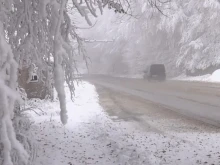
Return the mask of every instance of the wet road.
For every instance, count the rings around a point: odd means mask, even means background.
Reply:
[[[82,78],[98,86],[109,90],[113,92],[122,93],[127,95],[135,99],[141,99],[142,102],[154,104],[155,106],[159,106],[161,110],[165,111],[170,110],[176,113],[184,115],[189,118],[198,120],[210,124],[220,127],[220,84],[213,83],[193,82],[173,81],[169,81],[162,83],[150,83],[144,80],[139,79],[119,78],[110,77],[102,76],[90,76]]]

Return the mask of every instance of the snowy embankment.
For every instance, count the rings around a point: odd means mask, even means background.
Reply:
[[[35,139],[39,147],[38,155],[33,165],[67,165],[65,164],[74,165],[96,164],[103,165],[108,165],[119,164],[117,162],[124,164],[130,162],[133,164],[141,164],[145,162],[149,162],[144,149],[140,147],[140,143],[132,138],[139,138],[139,133],[129,124],[121,122],[113,122],[103,110],[98,101],[98,94],[97,94],[94,86],[83,81],[77,88],[76,90],[74,103],[68,100],[67,105],[69,120],[65,127],[61,125],[59,114],[59,106],[58,102],[54,102],[34,100],[29,101],[28,106],[35,107],[33,111],[29,113],[31,118],[35,122],[32,128],[33,134],[35,134]]]
[[[197,76],[193,77],[195,76],[190,77],[192,76],[181,75],[175,78],[172,79],[174,80],[189,81],[199,81],[206,82],[219,83],[220,81],[220,70],[217,70],[211,74],[204,75],[200,76]]]
[[[29,115],[33,121],[31,132],[35,135],[32,140],[37,142],[38,150],[36,159],[31,165],[86,165],[90,164],[107,165],[123,164],[132,165],[141,165],[145,164],[149,165],[170,164],[168,165],[202,164],[208,162],[218,164],[220,155],[219,152],[220,144],[218,140],[220,138],[220,134],[215,132],[204,133],[188,131],[184,133],[178,133],[173,130],[165,133],[162,131],[155,132],[150,129],[145,131],[136,124],[130,121],[116,120],[118,117],[110,118],[99,104],[99,97],[94,86],[85,82],[76,87],[75,99],[74,103],[67,99],[67,107],[69,119],[67,125],[63,126],[60,121],[59,112],[59,106],[58,101],[54,102],[34,100],[29,100],[27,107],[33,107],[34,111],[30,111]],[[147,121],[157,127],[155,123],[157,120],[152,121],[149,115]],[[68,91],[66,96],[69,96]],[[166,128],[161,129],[166,131]],[[161,127],[159,124],[158,129]],[[166,122],[172,122],[174,120]]]

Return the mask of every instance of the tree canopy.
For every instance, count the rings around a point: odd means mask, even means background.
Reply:
[[[134,17],[127,16],[122,18],[114,15],[109,11],[109,16],[111,21],[105,21],[104,17],[99,21],[102,22],[101,27],[97,26],[91,30],[90,36],[95,38],[97,34],[91,33],[98,30],[100,31],[99,35],[107,33],[107,38],[113,38],[114,42],[106,44],[102,44],[98,43],[94,45],[90,44],[86,47],[89,51],[93,51],[94,56],[99,56],[102,58],[96,57],[98,59],[103,59],[102,63],[93,61],[94,65],[90,67],[94,72],[99,71],[101,67],[104,73],[112,74],[113,67],[112,65],[106,65],[106,63],[118,63],[119,69],[114,73],[121,74],[140,74],[145,69],[146,65],[157,62],[164,63],[169,71],[170,76],[175,76],[187,70],[191,70],[192,72],[197,69],[203,70],[210,66],[220,65],[219,60],[219,10],[220,4],[218,0],[204,1],[188,0],[186,1],[164,1],[167,3],[161,3],[157,2],[157,7],[153,7],[149,1],[139,1],[132,5],[133,8],[132,13]],[[115,55],[118,58],[110,58]],[[118,56],[121,56],[119,61]],[[96,49],[97,47],[102,49]],[[102,26],[102,31],[100,30]]]

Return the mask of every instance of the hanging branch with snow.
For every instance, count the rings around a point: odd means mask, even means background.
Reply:
[[[17,141],[12,121],[12,120],[14,116],[14,105],[16,100],[19,100],[19,96],[16,92],[17,82],[16,84],[17,76],[17,70],[18,66],[14,58],[11,47],[7,42],[5,36],[3,25],[3,22],[7,23],[7,18],[4,12],[6,10],[1,10],[0,14],[1,18],[0,23],[0,48],[1,52],[0,57],[0,141],[1,147],[3,144],[3,160],[2,165],[13,165],[13,163],[11,157],[11,153],[14,148],[20,159],[20,163],[27,164],[28,160],[28,155],[24,148],[18,140]],[[3,8],[7,9],[6,12],[9,11],[10,13],[10,5],[12,4],[5,3],[5,6],[0,6]]]

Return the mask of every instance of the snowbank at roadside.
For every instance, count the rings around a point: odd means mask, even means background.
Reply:
[[[215,71],[211,74],[210,74],[199,76],[191,76],[181,75],[177,77],[173,78],[173,80],[189,81],[199,81],[206,82],[219,83],[220,81],[220,69]]]
[[[201,76],[194,76],[196,77],[192,76],[187,76],[183,74],[184,75],[181,75],[172,79],[173,80],[188,81],[200,81],[207,82],[211,82],[211,75],[210,74]]]
[[[211,76],[211,81],[218,82],[220,82],[220,69],[215,71],[214,71]]]
[[[34,165],[76,165],[95,164],[100,165],[127,164],[129,163],[139,165],[143,163],[151,164],[155,164],[155,161],[161,161],[152,155],[150,159],[147,157],[152,154],[147,152],[139,141],[145,138],[145,135],[139,133],[133,125],[126,122],[114,122],[105,112],[99,104],[98,95],[94,86],[86,82],[82,82],[76,87],[74,103],[69,99],[69,92],[66,90],[67,96],[68,122],[65,126],[61,125],[59,114],[59,106],[58,101],[52,102],[41,100],[33,99],[28,102],[27,108],[33,109],[29,114],[33,122],[32,132],[35,136],[33,138],[37,143],[38,148],[37,157],[33,164]],[[138,139],[134,141],[134,137]]]

